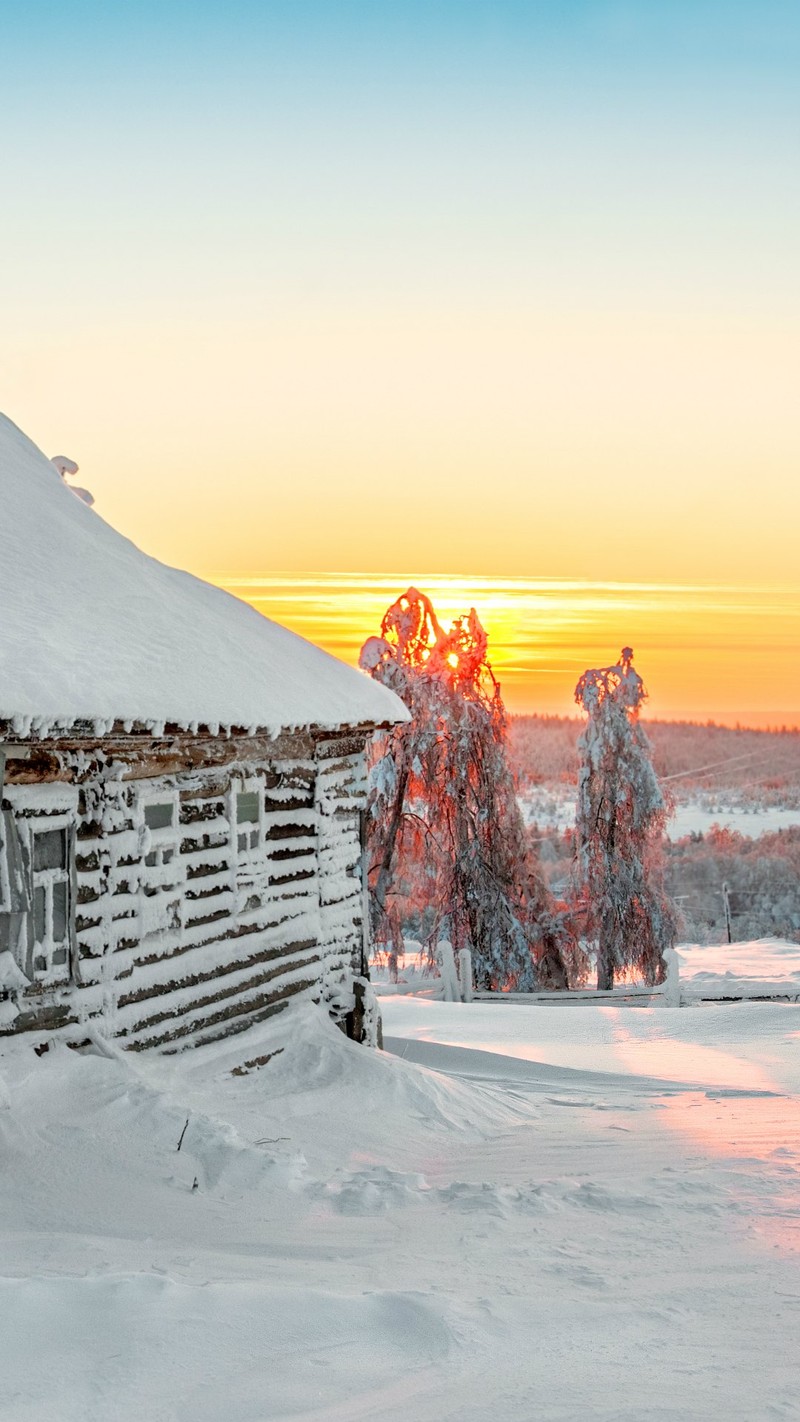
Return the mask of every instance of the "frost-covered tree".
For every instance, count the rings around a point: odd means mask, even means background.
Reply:
[[[565,933],[562,916],[552,906],[528,847],[506,751],[506,715],[499,687],[488,660],[486,635],[474,609],[445,632],[428,597],[412,587],[387,610],[379,637],[370,637],[361,651],[361,666],[399,694],[411,711],[412,721],[394,728],[377,748],[372,769],[368,827],[374,937],[397,950],[402,941],[402,915],[410,907],[427,914],[429,943],[445,932],[455,948],[470,947],[478,985],[529,990],[541,982],[551,986],[567,986],[559,942]]]
[[[576,827],[576,877],[589,937],[597,942],[597,988],[611,989],[616,974],[630,968],[638,971],[649,984],[664,980],[663,951],[674,943],[677,916],[663,888],[662,847],[667,808],[652,765],[649,742],[637,718],[647,692],[632,664],[632,649],[624,648],[617,665],[586,671],[577,683],[575,699],[589,717],[579,742],[581,756]]]

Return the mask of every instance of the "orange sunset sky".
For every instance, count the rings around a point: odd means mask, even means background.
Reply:
[[[0,405],[46,452],[75,458],[103,516],[152,554],[215,581],[350,661],[396,595],[413,581],[429,593],[444,620],[477,607],[510,708],[572,714],[576,677],[632,644],[657,717],[800,725],[800,426],[797,390],[800,319],[798,167],[800,20],[787,4],[578,0],[536,6],[513,0],[327,4],[311,0],[102,7],[78,0],[71,7],[19,6],[8,23],[16,61],[5,78],[0,117],[10,122],[0,246]],[[55,101],[69,75],[69,103]]]

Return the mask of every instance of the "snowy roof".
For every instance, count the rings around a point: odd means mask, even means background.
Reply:
[[[406,720],[405,707],[390,691],[223,591],[149,557],[111,527],[68,488],[50,460],[5,416],[0,417],[0,720],[12,720],[20,733],[88,720],[109,726],[114,721],[162,724],[237,726],[271,731],[311,725],[325,727]]]

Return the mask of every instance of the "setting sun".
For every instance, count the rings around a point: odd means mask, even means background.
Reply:
[[[489,657],[510,711],[578,715],[573,696],[577,679],[585,668],[615,660],[622,645],[630,642],[649,693],[646,714],[652,718],[707,720],[764,727],[800,724],[800,661],[786,649],[800,643],[800,597],[794,588],[628,583],[584,583],[574,580],[472,577],[417,572],[409,574],[326,573],[214,579],[218,584],[354,665],[365,638],[378,632],[385,608],[412,582],[430,595],[444,626],[475,607],[489,638]]]

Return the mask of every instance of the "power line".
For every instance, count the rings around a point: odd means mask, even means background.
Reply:
[[[770,755],[765,755],[763,751],[759,750],[732,757],[728,757],[722,760],[702,766],[660,777],[663,783],[692,776],[703,775],[719,768],[736,764],[756,758],[765,761],[773,759]]]

